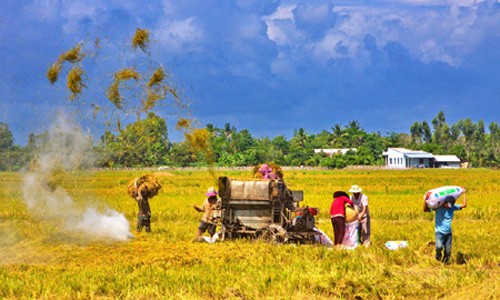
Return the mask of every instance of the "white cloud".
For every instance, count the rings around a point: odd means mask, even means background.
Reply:
[[[328,17],[329,14],[331,14],[330,6],[328,4],[324,3],[320,3],[319,5],[308,5],[304,7],[301,11],[302,17],[312,23],[323,20]]]
[[[178,52],[188,50],[196,50],[199,46],[204,38],[203,30],[196,22],[195,17],[190,17],[183,20],[166,20],[160,23],[153,32],[156,39],[162,44],[168,47],[168,51]]]
[[[80,23],[82,20],[87,18],[93,20],[95,17],[97,11],[101,10],[105,10],[108,8],[106,2],[101,1],[97,0],[84,1],[66,0],[62,0],[62,8],[61,15],[67,22],[63,26],[65,32],[70,33],[76,32],[80,30]]]
[[[418,6],[426,5],[427,6],[451,6],[455,5],[464,6],[472,6],[482,3],[480,2],[485,2],[485,0],[387,0],[383,2],[395,4],[393,3],[395,3],[411,5]]]
[[[268,38],[276,43],[276,44],[281,45],[287,44],[294,37],[292,37],[296,29],[294,25],[293,14],[292,10],[297,6],[294,5],[290,5],[286,6],[281,6],[271,15],[265,18],[265,22],[267,25],[267,34]]]
[[[313,55],[320,60],[346,58],[356,60],[365,53],[363,41],[367,35],[375,36],[377,47],[381,50],[388,42],[397,42],[407,49],[411,55],[426,63],[434,61],[441,61],[453,66],[459,65],[466,55],[475,49],[482,40],[482,32],[495,32],[500,25],[500,11],[496,9],[487,9],[493,6],[492,1],[467,0],[455,1],[411,0],[394,0],[378,6],[360,4],[352,5],[336,5],[330,13],[335,15],[336,23],[329,28],[325,28],[322,38],[304,40],[308,35],[306,29],[298,28],[294,21],[294,5],[281,6],[271,15],[266,18],[267,32],[268,38],[274,42],[279,47],[289,47],[305,49],[311,49]],[[319,5],[317,11],[311,7],[300,12],[315,12],[319,15],[324,12],[324,6]]]

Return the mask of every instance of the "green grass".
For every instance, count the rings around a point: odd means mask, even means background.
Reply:
[[[285,180],[291,189],[304,190],[304,205],[321,208],[316,225],[333,238],[328,212],[334,190],[348,190],[351,184],[359,184],[368,194],[372,223],[372,247],[352,251],[329,249],[319,246],[272,245],[244,240],[210,244],[191,243],[201,215],[192,208],[193,203],[200,205],[209,186],[216,186],[215,178],[206,171],[177,171],[157,173],[163,185],[161,193],[150,201],[153,217],[151,234],[135,234],[130,242],[107,242],[89,241],[75,233],[65,232],[60,223],[47,221],[28,211],[21,198],[22,173],[0,173],[0,298],[13,299],[106,299],[112,298],[135,299],[305,299],[433,299],[438,298],[461,299],[499,299],[500,252],[498,234],[500,230],[500,172],[483,169],[462,170],[416,170],[394,171],[383,170],[285,171]],[[124,214],[134,229],[137,209],[134,199],[128,197],[126,190],[128,182],[143,173],[139,171],[102,171],[67,174],[62,183],[78,205],[107,206]],[[443,185],[461,185],[467,187],[468,208],[456,213],[453,223],[453,245],[452,264],[445,266],[434,260],[434,232],[433,215],[422,211],[422,198],[425,191]],[[389,240],[407,240],[410,247],[396,251],[385,250],[384,243]],[[252,175],[245,171],[217,171],[217,176],[226,175],[232,178],[246,179]]]

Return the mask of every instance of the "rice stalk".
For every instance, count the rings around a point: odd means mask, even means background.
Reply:
[[[208,148],[208,143],[210,135],[209,131],[205,129],[193,129],[192,131],[185,134],[186,139],[190,142],[191,147],[196,151],[206,151]]]
[[[164,89],[159,88],[159,89],[148,88],[146,98],[143,102],[143,106],[142,110],[145,111],[150,111],[155,105],[159,100],[164,99],[166,94]]]
[[[205,159],[207,163],[212,164],[214,161],[214,155],[211,149],[210,145],[210,141],[211,133],[207,129],[203,128],[204,129],[194,129],[189,132],[185,133],[186,140],[188,141],[192,152],[194,156],[201,154],[205,155]]]
[[[172,88],[168,88],[168,92],[177,100],[180,100],[177,93],[176,89]]]
[[[99,105],[95,104],[91,104],[93,116],[94,119],[96,119],[97,114],[100,112],[101,108]]]
[[[108,99],[118,108],[122,108],[122,104],[121,102],[122,98],[120,93],[119,90],[119,83],[115,81],[110,85],[109,89],[108,87],[107,95]]]

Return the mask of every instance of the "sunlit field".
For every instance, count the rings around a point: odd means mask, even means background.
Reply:
[[[320,208],[316,226],[334,238],[328,213],[332,194],[336,190],[348,190],[352,184],[359,184],[368,196],[372,222],[372,247],[359,247],[355,250],[339,250],[317,245],[274,245],[246,240],[218,242],[214,244],[193,243],[201,214],[192,209],[193,204],[201,205],[207,188],[216,185],[218,175],[249,180],[252,171],[174,171],[155,171],[163,186],[160,194],[151,200],[152,221],[150,234],[134,232],[137,216],[137,203],[127,195],[127,186],[130,180],[146,171],[100,171],[66,174],[62,179],[62,185],[79,205],[91,204],[100,209],[110,208],[122,213],[130,223],[133,238],[125,242],[93,240],[73,231],[67,231],[60,225],[28,212],[22,193],[22,173],[0,173],[0,298],[73,299],[108,298],[139,299],[420,299],[500,299],[500,172],[486,169],[446,170],[386,170],[284,171],[284,179],[291,190],[304,190],[304,200],[302,204]],[[453,244],[451,265],[445,265],[434,260],[434,231],[433,214],[422,212],[423,195],[427,190],[444,185],[458,185],[467,187],[468,208],[456,213],[453,222]],[[393,251],[386,249],[384,243],[391,240],[407,240],[410,247]]]

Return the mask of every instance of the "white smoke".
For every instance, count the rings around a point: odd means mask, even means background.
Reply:
[[[79,230],[85,234],[99,239],[108,240],[108,239],[122,241],[128,240],[131,236],[129,224],[124,215],[113,210],[108,209],[103,213],[98,212],[95,208],[88,208],[81,218],[74,223],[66,224],[68,230]]]
[[[33,215],[61,226],[62,230],[69,232],[77,232],[91,240],[125,241],[132,237],[129,223],[123,214],[111,209],[106,209],[103,213],[88,204],[82,206],[77,204],[67,190],[61,186],[62,177],[68,172],[90,165],[93,159],[91,138],[85,135],[79,127],[62,114],[58,114],[57,120],[48,133],[47,140],[36,161],[24,177],[22,190],[24,201],[29,211]]]

